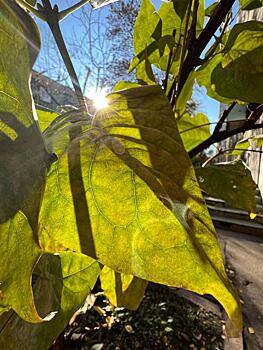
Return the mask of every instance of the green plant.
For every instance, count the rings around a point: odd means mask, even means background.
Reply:
[[[229,316],[229,334],[235,336],[242,330],[242,320],[238,298],[226,275],[216,234],[200,189],[214,193],[219,187],[223,177],[217,176],[216,181],[207,183],[206,178],[224,172],[223,181],[236,185],[236,201],[240,207],[255,213],[254,194],[256,185],[242,163],[234,161],[227,170],[223,165],[207,166],[199,175],[200,188],[190,158],[211,145],[238,132],[263,127],[258,121],[263,108],[261,91],[263,24],[255,21],[237,24],[227,32],[233,0],[222,0],[208,11],[209,19],[205,25],[204,0],[164,2],[157,14],[149,0],[143,0],[134,28],[134,42],[135,56],[129,69],[135,71],[139,83],[119,82],[113,93],[108,95],[108,106],[90,116],[58,22],[88,1],[82,1],[61,13],[57,6],[52,7],[49,1],[0,0],[0,150],[1,178],[0,227],[1,240],[0,303],[1,323],[0,347],[4,349],[47,349],[65,326],[71,316],[81,305],[99,276],[103,287],[114,304],[136,308],[141,300],[148,281],[182,287],[203,294],[211,294],[222,304]],[[79,108],[54,117],[40,113],[38,122],[29,87],[31,69],[40,48],[40,39],[36,24],[25,9],[47,22],[53,34],[70,76],[79,102]],[[189,116],[186,111],[186,103],[191,98],[194,80],[206,87],[209,95],[226,103],[255,102],[258,106],[240,128],[230,131],[221,130],[231,107],[223,115],[211,136],[207,117],[203,115]],[[156,85],[152,65],[166,73],[162,87]],[[219,194],[227,201],[230,195],[226,190]],[[258,3],[254,1],[241,2],[241,6],[247,6]],[[216,39],[207,51],[206,47],[215,35]],[[244,183],[250,190],[243,194]],[[223,23],[223,27],[219,37],[217,30]]]

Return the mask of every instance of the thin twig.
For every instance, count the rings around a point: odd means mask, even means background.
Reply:
[[[214,155],[205,161],[202,165],[202,167],[205,167],[215,159],[219,156],[223,154],[224,153],[228,152],[232,152],[236,150],[239,150],[245,152],[250,152],[259,153],[263,154],[263,151],[259,150],[249,149],[246,150],[241,148],[229,148],[224,150],[220,149],[219,152]]]
[[[91,1],[89,0],[82,0],[77,3],[66,9],[60,12],[59,11],[58,17],[59,21],[61,21],[66,17],[73,12],[77,10],[89,2]]]
[[[165,80],[164,78],[163,88],[164,92],[166,92],[168,84],[169,76],[171,67],[173,62],[174,52],[174,47],[170,52],[169,54],[167,66],[166,71]],[[174,29],[173,32],[173,37],[175,40],[176,34],[176,29]],[[175,50],[176,53],[177,49],[177,47]],[[178,46],[180,43],[179,41],[179,43]]]

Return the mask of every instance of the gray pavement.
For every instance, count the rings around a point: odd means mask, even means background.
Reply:
[[[259,350],[263,349],[263,231],[262,233],[262,237],[256,237],[252,235],[235,233],[223,230],[217,230],[224,256],[226,264],[229,265],[230,270],[233,268],[234,282],[241,298],[244,318],[244,350]],[[243,349],[240,339],[230,343],[226,342],[226,349],[233,350],[239,350]]]

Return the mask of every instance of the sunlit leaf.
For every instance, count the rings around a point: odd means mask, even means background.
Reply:
[[[254,73],[258,73],[263,72],[263,23],[255,21],[249,21],[245,23],[240,23],[236,24],[230,32],[227,42],[223,50],[224,57],[222,63],[223,68],[230,66],[232,69],[244,71]]]
[[[176,103],[176,112],[177,112],[179,117],[185,112],[187,103],[191,98],[192,97],[193,89],[195,78],[195,72],[191,72],[191,73],[185,83],[180,94],[177,98]]]
[[[166,72],[169,61],[169,71],[174,74],[178,71],[180,55],[185,31],[186,18],[185,15],[189,1],[183,1],[180,3],[176,2],[178,1],[162,2],[157,14],[153,5],[150,0],[143,1],[134,28],[134,48],[135,56],[130,67],[130,71],[131,71],[145,60]],[[197,37],[203,28],[204,16],[204,1],[202,0],[199,4],[197,15],[196,29]]]
[[[125,90],[130,88],[139,87],[140,85],[140,84],[133,82],[119,81],[115,86],[113,90],[114,91]]]
[[[205,114],[199,113],[193,116],[188,115],[190,114],[185,113],[180,119],[177,119],[177,123],[182,140],[185,148],[188,152],[207,139],[211,135],[210,130],[210,125],[209,120]]]
[[[171,106],[160,88],[155,86],[146,86],[118,92],[108,96],[109,106],[97,113],[89,126],[83,123],[83,132],[78,139],[72,142],[68,149],[52,167],[47,178],[47,184],[40,215],[40,238],[42,247],[47,250],[60,251],[68,249],[94,256],[103,264],[120,273],[137,276],[142,279],[170,285],[183,287],[201,294],[208,293],[214,295],[226,309],[236,328],[240,330],[241,322],[238,303],[226,275],[218,241],[195,176],[194,170],[182,143]],[[81,172],[76,169],[76,164],[81,164]]]
[[[135,57],[129,69],[130,72],[137,66],[137,79],[145,81],[145,76],[150,75],[146,72],[147,64],[150,65],[149,56],[155,52],[156,48],[151,49],[150,44],[156,45],[154,43],[155,40],[152,35],[159,20],[159,17],[155,10],[154,6],[150,0],[142,0],[141,7],[135,22],[134,29],[133,37],[134,51]],[[151,72],[150,77],[151,79]],[[139,57],[136,56],[139,55]]]
[[[250,170],[247,167],[242,161],[236,161],[236,162],[206,166],[206,167],[196,169],[197,178],[198,178],[200,186],[207,194],[225,200],[230,205],[236,208],[239,208],[254,213],[256,212],[256,203],[255,201],[256,185],[252,178]]]
[[[222,70],[221,63],[223,59],[223,55],[222,54],[218,54],[216,55],[196,71],[196,79],[198,83],[200,86],[204,86],[206,89],[207,95],[223,103],[228,104],[234,103],[235,99],[231,99],[224,96],[221,96],[217,91],[216,86],[212,79],[212,75],[215,70],[217,68]],[[229,83],[233,84],[233,81]]]
[[[1,241],[1,248],[0,291],[0,306],[6,308],[12,308],[25,320],[29,322],[38,322],[42,321],[41,317],[39,316],[35,307],[33,297],[31,285],[31,277],[33,269],[41,253],[39,249],[33,240],[33,235],[32,230],[25,215],[20,212],[18,212],[14,218],[0,225]],[[24,269],[20,269],[22,265]]]
[[[238,101],[262,103],[263,99],[262,94],[262,84],[263,72],[262,67],[263,47],[262,43],[263,31],[263,26],[262,22],[250,21],[248,22],[235,25],[227,36],[227,41],[223,50],[212,58],[197,71],[197,80],[199,84],[206,87],[208,95],[216,99],[221,102],[228,103],[232,101]]]
[[[29,87],[29,81],[31,70],[40,46],[39,33],[31,17],[12,1],[8,2],[0,0],[0,119],[1,123],[0,130],[0,162],[1,166],[0,179],[0,228],[1,242],[0,255],[1,259],[0,288],[1,310],[5,307],[12,308],[24,319],[30,322],[38,322],[42,321],[35,309],[31,287],[31,275],[33,268],[41,253],[37,245],[37,224],[38,214],[45,173],[49,159],[39,130],[34,118],[35,112],[32,108],[32,99]]]
[[[58,116],[58,113],[38,108],[37,111],[38,120],[40,128],[40,129],[42,132],[45,131],[53,120]]]
[[[131,310],[136,310],[140,304],[145,292],[147,285],[147,281],[141,279],[131,275],[126,275],[116,272],[109,268],[105,266],[100,274],[101,286],[109,300],[114,306],[127,308]]]
[[[0,349],[32,349],[45,350],[49,348],[68,323],[73,314],[83,303],[86,297],[94,285],[100,272],[100,268],[98,263],[89,257],[79,254],[71,252],[63,252],[58,256],[44,254],[36,269],[37,277],[34,288],[38,307],[42,312],[46,312],[50,310],[58,312],[51,321],[39,324],[32,324],[24,321],[14,314],[10,315],[9,320],[1,329],[0,336]]]

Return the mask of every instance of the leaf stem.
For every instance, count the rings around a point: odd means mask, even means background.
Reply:
[[[237,151],[239,150],[245,152],[251,152],[263,154],[263,151],[261,150],[256,150],[250,149],[252,150],[247,150],[240,148],[229,148],[224,150],[220,149],[219,152],[214,155],[205,161],[202,165],[202,167],[205,167],[215,159],[219,156],[223,154],[223,153],[230,152],[237,150]]]

